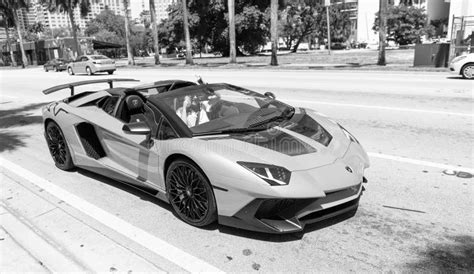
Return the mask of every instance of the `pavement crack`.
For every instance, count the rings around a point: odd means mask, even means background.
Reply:
[[[33,217],[33,219],[35,219],[51,212],[59,208],[56,207],[54,208],[53,208],[44,212]]]

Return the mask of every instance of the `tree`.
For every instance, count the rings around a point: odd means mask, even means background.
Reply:
[[[187,2],[186,0],[182,0],[183,18],[183,23],[184,21],[183,27],[185,36],[186,48],[186,64],[191,65],[193,65],[192,52],[189,29],[188,13],[187,8]]]
[[[19,24],[18,12],[22,9],[28,9],[29,5],[29,0],[0,0],[0,10],[4,11],[4,14],[11,16],[11,20],[12,19],[17,32],[19,41],[20,49],[22,57],[22,68],[26,67],[28,64],[28,60],[26,56],[23,44],[23,39],[21,34],[21,30]]]
[[[23,34],[23,38],[27,41],[37,41],[40,39],[40,35],[44,32],[45,29],[43,24],[40,22],[36,22],[32,24],[27,26],[27,27]]]
[[[318,2],[310,1],[290,1],[281,13],[280,32],[288,49],[296,52],[301,42],[311,37],[317,37],[319,41],[323,41],[327,36],[327,23],[326,8]],[[351,25],[349,14],[343,10],[347,9],[347,4],[336,4],[329,7],[330,19],[330,35],[332,40],[345,42],[350,35]]]
[[[235,22],[235,0],[228,0],[228,11],[229,31],[229,47],[230,63],[236,63],[236,43]]]
[[[395,6],[389,6],[386,11],[387,40],[391,40],[400,45],[406,45],[421,42],[421,37],[431,34],[434,31],[432,26],[428,24],[427,15],[424,9],[413,6],[402,5]],[[373,30],[378,31],[379,29],[379,13],[376,14],[376,18],[374,23]]]
[[[149,0],[150,10],[151,21],[152,29],[153,46],[155,54],[154,56],[155,64],[156,65],[160,64],[159,53],[159,48],[158,31],[156,13],[155,5],[155,1],[153,0]]]
[[[15,67],[17,66],[17,65],[14,53],[11,44],[10,36],[9,31],[9,26],[14,24],[13,21],[13,15],[11,14],[11,10],[7,9],[2,9],[2,6],[0,6],[0,12],[2,15],[2,19],[1,24],[5,29],[7,50],[9,51],[11,59],[11,65]]]
[[[130,43],[131,34],[130,32],[129,13],[129,0],[122,0],[122,3],[124,8],[125,16],[124,15],[125,35],[126,45],[127,51],[128,65],[135,65],[135,63],[132,49]]]
[[[379,22],[378,26],[379,34],[379,45],[378,60],[377,65],[381,66],[385,66],[386,65],[385,52],[386,34],[387,14],[387,0],[380,0],[379,15]]]
[[[212,51],[221,53],[224,56],[230,56],[229,32],[228,12],[228,6],[224,0],[193,0],[188,3],[188,18],[192,47],[202,49],[206,47],[210,47]],[[263,1],[253,0],[235,0],[236,50],[236,55],[251,54],[255,53],[260,47],[266,43],[269,31],[268,25],[269,19],[265,12],[268,7]],[[159,26],[159,30],[160,44],[172,49],[176,48],[185,47],[184,34],[182,1],[179,1],[169,6],[168,11],[169,15],[167,19],[163,20]]]
[[[271,57],[271,61],[270,65],[274,66],[278,66],[277,56],[278,44],[278,0],[271,0],[271,31],[271,46],[272,52]]]
[[[74,49],[77,55],[82,55],[82,51],[77,37],[77,26],[75,22],[74,15],[74,11],[78,8],[82,17],[86,16],[90,10],[91,0],[41,0],[42,3],[47,3],[49,11],[57,11],[62,12],[67,14],[69,18],[71,27],[71,32],[73,36],[74,44]]]

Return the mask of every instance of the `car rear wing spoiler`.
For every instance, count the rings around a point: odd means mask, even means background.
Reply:
[[[139,80],[128,78],[117,78],[115,79],[103,79],[91,80],[81,81],[65,84],[52,87],[42,91],[45,95],[61,90],[69,88],[71,92],[71,96],[75,95],[74,94],[74,88],[78,86],[101,83],[107,83],[109,84],[109,88],[113,88],[113,82],[138,82]]]

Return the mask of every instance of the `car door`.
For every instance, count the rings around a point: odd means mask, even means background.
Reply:
[[[84,56],[80,56],[73,62],[72,66],[73,65],[74,72],[82,72],[83,66],[83,60]]]
[[[91,120],[96,126],[97,134],[102,143],[107,156],[100,160],[107,167],[130,178],[135,179],[138,184],[154,187],[159,187],[160,183],[157,180],[158,161],[159,159],[155,147],[155,141],[149,138],[152,136],[140,135],[133,135],[125,133],[122,129],[127,122],[118,118],[121,104],[124,98],[118,98],[112,95],[102,106],[98,115],[94,115]],[[156,133],[156,128],[158,127],[159,119],[154,117],[156,115],[147,107],[145,116],[151,117],[147,121],[152,129],[152,135]]]

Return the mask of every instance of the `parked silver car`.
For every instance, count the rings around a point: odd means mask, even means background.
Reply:
[[[108,74],[112,74],[116,69],[115,61],[103,55],[81,55],[74,61],[68,64],[67,70],[70,75],[74,75],[76,73],[86,73],[89,75],[99,72],[108,72]]]

